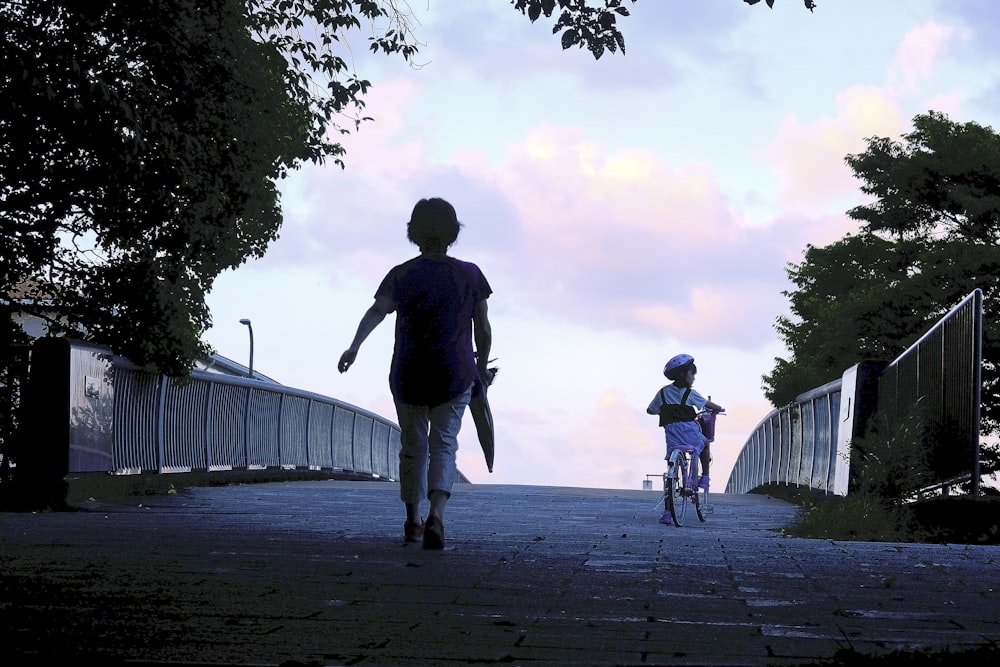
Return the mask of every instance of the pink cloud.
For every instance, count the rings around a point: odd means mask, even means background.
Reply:
[[[786,210],[816,212],[858,191],[858,184],[844,162],[846,155],[863,151],[866,146],[865,139],[876,136],[896,137],[909,130],[911,116],[902,109],[901,96],[917,93],[935,71],[956,42],[968,38],[967,31],[931,21],[908,32],[899,46],[894,59],[888,68],[887,83],[881,86],[853,86],[836,95],[836,114],[804,124],[791,114],[783,122],[778,133],[766,151],[779,181],[779,203]],[[959,108],[961,99],[958,93],[934,96],[920,106],[920,111],[931,109],[955,112]]]
[[[889,83],[892,88],[902,93],[916,92],[926,79],[937,69],[939,64],[947,55],[956,41],[965,41],[970,37],[967,30],[940,24],[933,20],[907,33],[899,47],[889,71]]]
[[[610,485],[616,488],[641,488],[641,481],[646,473],[661,472],[665,448],[662,433],[657,426],[656,418],[645,414],[645,404],[638,406],[630,402],[618,392],[609,391],[600,396],[587,422],[580,428],[574,429],[568,438],[567,445],[575,463],[576,472],[587,486],[597,483],[602,486]]]
[[[865,150],[865,138],[875,136],[895,136],[905,129],[908,121],[896,100],[885,89],[869,86],[856,86],[838,94],[836,101],[837,115],[832,117],[821,118],[810,123],[803,123],[794,116],[787,116],[766,151],[779,184],[779,204],[783,209],[814,213],[822,212],[832,203],[858,192],[858,184],[844,160],[847,155]]]
[[[500,270],[515,275],[523,295],[540,308],[553,310],[578,321],[663,335],[682,331],[711,334],[716,341],[753,335],[757,342],[771,336],[772,311],[756,325],[735,327],[732,320],[722,322],[719,313],[738,313],[731,305],[739,303],[747,310],[773,303],[782,288],[782,253],[771,230],[747,230],[706,166],[698,164],[673,165],[649,151],[633,149],[613,151],[586,137],[581,130],[540,126],[512,147],[495,173],[498,185],[518,216],[511,231],[513,251],[501,258]]]
[[[588,419],[559,441],[564,459],[545,473],[549,484],[641,489],[641,483],[647,474],[661,474],[664,469],[665,444],[662,431],[657,424],[656,418],[645,413],[645,403],[638,405],[630,402],[619,392],[607,391],[598,398],[592,410],[585,411]],[[756,402],[743,402],[726,406],[727,412],[717,420],[716,441],[711,445],[713,458],[711,476],[717,492],[722,492],[734,463],[748,436],[760,421],[772,408],[764,399]],[[518,457],[511,451],[511,463]],[[534,451],[529,459],[537,463]],[[658,483],[654,478],[654,489]],[[518,474],[532,474],[526,471]]]
[[[715,344],[730,345],[739,339],[741,334],[751,333],[750,340],[754,342],[773,335],[772,324],[777,314],[783,311],[785,299],[772,283],[742,282],[695,287],[691,292],[689,302],[680,304],[666,303],[639,304],[633,307],[632,319],[649,329],[680,340],[697,340],[701,344],[711,345]]]
[[[419,134],[407,130],[406,110],[420,94],[420,89],[411,81],[404,79],[390,79],[373,85],[366,97],[366,115],[372,116],[373,120],[362,123],[360,130],[344,135],[337,135],[330,138],[343,144],[347,152],[345,160],[349,169],[355,177],[367,179],[376,176],[389,183],[399,177],[406,178],[413,170],[425,166],[427,158],[425,142]],[[401,142],[400,137],[405,134],[408,138]]]
[[[333,167],[305,172],[294,185],[294,208],[303,215],[290,217],[297,261],[324,262],[331,273],[365,280],[374,287],[386,269],[415,250],[405,241],[403,223],[416,197],[440,194],[452,199],[467,225],[455,253],[481,263],[493,283],[523,307],[599,328],[616,328],[653,336],[697,336],[729,345],[759,345],[774,338],[772,323],[782,306],[781,291],[787,287],[783,266],[800,254],[812,226],[792,216],[758,228],[749,228],[740,209],[725,196],[709,167],[695,163],[673,163],[650,151],[632,148],[612,150],[578,130],[541,125],[510,146],[496,165],[481,152],[465,150],[451,164],[433,165],[419,143],[399,138],[402,111],[390,112],[385,126],[350,138],[349,155],[355,156],[345,172]],[[407,85],[383,87],[382,109],[404,102],[415,92]]]
[[[600,266],[609,261],[610,252],[638,238],[669,238],[675,242],[690,242],[707,234],[716,236],[729,221],[724,200],[709,168],[696,164],[671,165],[651,151],[628,149],[609,152],[606,146],[587,138],[582,130],[542,126],[532,130],[520,144],[511,146],[497,176],[500,185],[517,208],[531,242],[539,242],[551,249],[573,252],[576,257]]]

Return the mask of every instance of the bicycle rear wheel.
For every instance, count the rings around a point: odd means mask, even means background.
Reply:
[[[676,450],[671,456],[669,462],[669,470],[664,480],[664,497],[666,509],[670,513],[673,523],[678,527],[682,527],[688,503],[684,495],[684,487],[687,476],[687,462],[684,454]]]

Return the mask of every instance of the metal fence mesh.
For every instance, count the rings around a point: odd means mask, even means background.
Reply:
[[[746,442],[732,470],[726,489],[730,493],[745,493],[770,483],[802,486],[828,493],[846,493],[851,466],[838,465],[838,457],[850,455],[836,444],[861,434],[865,421],[898,424],[917,415],[923,425],[923,438],[930,448],[929,463],[940,484],[968,478],[978,490],[982,346],[983,294],[976,289],[895,360],[889,363],[876,379],[877,391],[871,393],[860,386],[843,387],[839,379],[800,396],[795,403],[771,412],[756,428]],[[842,390],[847,391],[860,404],[841,407]]]

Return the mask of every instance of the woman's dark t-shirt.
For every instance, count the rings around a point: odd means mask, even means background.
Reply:
[[[475,264],[445,256],[432,258],[419,256],[393,268],[383,280],[375,295],[391,299],[396,309],[395,341],[389,379],[391,392],[398,402],[416,405],[440,405],[458,396],[472,384],[477,372],[473,347],[472,315],[476,304],[490,295],[492,291],[485,277]]]

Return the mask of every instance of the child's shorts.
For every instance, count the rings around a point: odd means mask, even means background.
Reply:
[[[700,455],[707,443],[698,423],[693,421],[671,423],[664,427],[667,450],[666,459],[675,448],[696,455]]]

